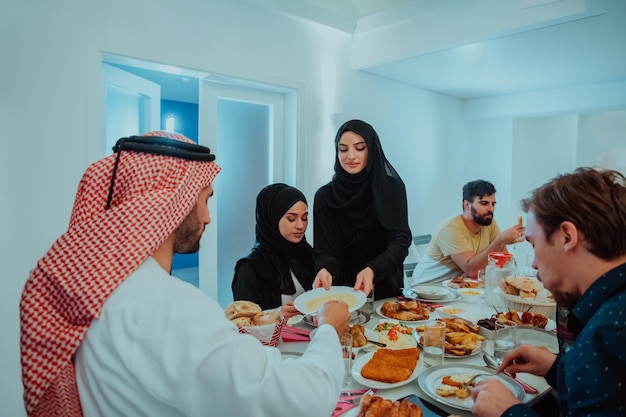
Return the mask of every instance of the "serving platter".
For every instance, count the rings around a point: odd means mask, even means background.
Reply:
[[[444,353],[444,358],[457,359],[461,359],[470,357],[481,353],[484,349],[486,342],[485,340],[477,342],[478,346],[477,348],[473,349],[471,353],[467,355],[456,355],[448,353]],[[422,332],[416,331],[415,330],[414,334],[417,344],[420,348],[424,348],[420,340]]]
[[[345,301],[348,305],[350,312],[356,311],[364,305],[366,301],[366,295],[361,291],[355,291],[354,288],[345,286],[332,286],[328,291],[321,287],[306,292],[298,296],[294,301],[294,305],[301,313],[306,314],[313,313],[317,311],[321,305],[328,301],[337,300]]]
[[[429,368],[419,374],[418,380],[418,384],[423,391],[432,399],[440,403],[462,410],[469,411],[473,405],[473,401],[471,397],[460,399],[455,396],[443,397],[436,393],[436,389],[441,386],[443,377],[448,376],[462,374],[474,375],[479,374],[490,374],[489,378],[498,378],[519,400],[523,401],[525,397],[523,389],[511,378],[502,374],[497,374],[495,370],[481,366],[469,365],[449,365],[445,364]]]
[[[377,307],[376,312],[379,316],[384,318],[390,321],[408,324],[419,325],[423,325],[437,317],[435,313],[430,311],[430,315],[428,319],[422,320],[410,321],[412,320],[402,320],[389,317],[385,315],[381,312],[382,306],[383,305],[381,305]]]
[[[352,376],[355,381],[362,385],[370,388],[383,389],[389,389],[403,386],[415,380],[422,371],[423,365],[423,361],[421,355],[417,362],[416,367],[408,379],[395,383],[387,383],[364,378],[361,374],[361,370],[366,363],[372,358],[375,352],[369,352],[357,358],[352,367]]]

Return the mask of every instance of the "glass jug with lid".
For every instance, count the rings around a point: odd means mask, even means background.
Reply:
[[[513,275],[515,268],[515,263],[512,254],[504,252],[489,252],[489,260],[485,270],[485,299],[488,305],[495,307],[499,306],[503,302],[499,296],[494,290],[499,287],[502,280],[506,279],[506,276]]]

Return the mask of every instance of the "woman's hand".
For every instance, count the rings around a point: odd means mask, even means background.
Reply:
[[[501,364],[498,369],[498,372],[506,370],[514,376],[519,372],[524,373],[528,373],[539,376],[545,376],[551,368],[556,359],[556,355],[550,352],[544,347],[535,346],[524,344],[507,354],[503,359]]]
[[[358,273],[356,277],[356,281],[354,287],[355,290],[360,290],[365,293],[368,297],[373,288],[374,272],[370,267],[366,267]]]
[[[324,287],[326,290],[330,290],[332,283],[333,278],[329,271],[325,268],[322,268],[317,274],[312,286],[314,288]]]
[[[496,379],[491,378],[478,382],[473,388],[471,394],[474,401],[471,411],[473,415],[481,417],[499,417],[510,407],[520,402],[504,384]]]
[[[303,314],[300,311],[295,308],[293,300],[288,302],[281,306],[281,313],[284,319],[287,320],[292,317],[299,314]]]

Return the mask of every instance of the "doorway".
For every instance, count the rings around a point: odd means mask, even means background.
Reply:
[[[296,184],[295,163],[297,159],[296,128],[296,111],[285,111],[285,102],[295,104],[296,92],[288,89],[190,70],[151,63],[119,56],[108,55],[103,58],[103,81],[105,88],[105,137],[121,137],[153,130],[166,129],[165,120],[168,114],[155,115],[154,108],[158,103],[160,112],[161,103],[171,98],[182,79],[186,79],[185,85],[196,85],[196,101],[198,117],[197,138],[191,138],[211,148],[216,155],[216,161],[223,169],[215,182],[215,196],[210,201],[212,224],[208,226],[202,239],[200,251],[194,265],[185,260],[182,268],[175,269],[172,273],[200,288],[224,307],[232,301],[231,284],[236,261],[249,253],[254,242],[255,208],[256,195],[261,188],[273,182]],[[127,106],[123,112],[116,106],[108,106],[109,100],[107,91],[119,91],[120,86],[105,76],[105,66],[112,66],[116,69],[160,86],[160,97],[156,99],[153,92],[149,95],[138,85],[125,85],[122,96],[134,97],[129,102],[138,106],[132,110]],[[122,116],[137,120],[124,122],[122,131],[116,118]],[[110,153],[108,138],[102,157]],[[115,134],[110,134],[112,126],[116,126]]]

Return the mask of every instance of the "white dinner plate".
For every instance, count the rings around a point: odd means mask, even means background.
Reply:
[[[518,345],[524,344],[528,344],[536,346],[544,346],[551,352],[557,354],[559,351],[558,339],[555,332],[550,331],[539,328],[526,326],[518,326],[516,336]]]
[[[376,312],[378,315],[390,321],[395,322],[410,324],[419,325],[423,325],[429,321],[433,320],[436,316],[434,312],[430,312],[429,318],[428,319],[416,321],[404,320],[395,319],[384,315],[381,311],[382,307],[382,303],[381,305],[377,307]]]
[[[359,324],[362,325],[366,323],[370,320],[370,315],[359,310],[351,312],[350,326],[351,325]],[[303,322],[313,327],[317,327],[315,320],[316,315],[308,315],[304,317]]]
[[[487,341],[483,340],[476,343],[478,343],[478,347],[472,351],[469,355],[464,355],[462,356],[446,353],[444,355],[445,358],[458,359],[467,358],[471,356],[477,355],[478,353],[482,352]],[[420,348],[424,348],[420,342],[421,332],[415,330],[414,334],[417,344]]]
[[[457,286],[459,285],[453,284],[451,283],[451,279],[449,279],[442,282],[443,287],[444,286],[456,290],[461,289]],[[468,281],[474,281],[476,280],[468,279]]]
[[[328,291],[321,287],[306,292],[298,296],[294,301],[294,305],[298,310],[304,314],[315,313],[321,305],[328,301],[335,300],[340,300],[344,301],[348,304],[350,312],[356,311],[365,304],[366,298],[365,294],[361,291],[355,291],[352,287],[338,286],[332,286]]]
[[[418,360],[414,370],[407,380],[395,383],[388,383],[372,380],[365,378],[361,375],[361,370],[366,363],[372,358],[375,352],[369,352],[357,358],[352,367],[352,376],[354,380],[360,384],[370,388],[383,389],[387,389],[399,387],[407,384],[415,380],[421,372],[423,367],[423,362],[421,356]]]
[[[419,297],[415,292],[414,296],[411,291],[404,290],[402,295],[406,298],[413,299],[423,302],[441,304],[456,300],[459,296],[456,291],[449,291],[443,298],[435,300],[431,299],[427,299]]]
[[[437,395],[436,390],[441,384],[443,377],[459,374],[487,374],[492,375],[491,377],[499,379],[519,400],[523,400],[525,396],[523,389],[512,379],[502,374],[496,374],[496,371],[483,366],[467,365],[439,365],[427,369],[419,375],[418,384],[425,393],[434,400],[440,403],[459,409],[469,411],[474,403],[471,397],[460,399],[455,396],[444,397]]]

